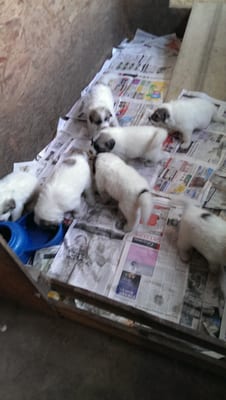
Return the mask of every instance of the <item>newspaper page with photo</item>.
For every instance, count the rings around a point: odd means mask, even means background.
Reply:
[[[77,287],[81,287],[143,310],[151,314],[198,331],[226,340],[226,309],[220,300],[219,281],[209,273],[206,260],[194,251],[188,264],[181,261],[177,249],[177,227],[183,211],[178,200],[180,196],[188,196],[203,206],[215,209],[225,219],[222,210],[226,210],[225,184],[226,172],[226,124],[213,122],[204,130],[194,132],[189,149],[180,150],[181,137],[177,135],[169,135],[163,145],[164,157],[158,164],[140,160],[127,160],[147,180],[153,195],[153,209],[147,225],[138,224],[132,232],[127,234],[123,231],[124,219],[115,202],[104,205],[96,194],[96,205],[90,207],[83,198],[80,211],[75,217],[70,213],[65,216],[65,222],[69,227],[61,245],[54,248],[39,250],[34,257],[33,266],[48,276]],[[35,160],[26,163],[15,163],[14,169],[31,171],[39,178],[42,185],[60,163],[71,147],[90,152],[91,146],[87,128],[85,106],[87,94],[96,82],[104,80],[112,88],[117,116],[121,126],[134,125],[150,125],[150,116],[154,109],[163,102],[180,47],[180,42],[174,34],[160,37],[138,30],[132,41],[124,40],[112,52],[112,57],[104,63],[102,67],[66,115],[60,118],[56,136],[37,156]],[[219,116],[226,118],[226,103],[209,97],[204,93],[183,90],[180,96],[184,98],[196,97],[207,98],[216,105]],[[85,309],[90,306],[80,303],[75,306]],[[222,278],[226,282],[226,271]]]
[[[177,253],[176,244],[176,227],[178,223],[179,213],[170,207],[169,203],[164,199],[155,200],[154,207],[148,223],[148,229],[143,230],[141,226],[134,232],[128,235],[124,239],[124,245],[109,296],[116,300],[146,311],[153,315],[159,316],[164,319],[178,323],[180,319],[186,287],[188,274],[188,266],[181,261]]]
[[[144,232],[142,228],[124,237],[124,244],[118,265],[109,295],[113,299],[146,311],[151,314],[181,325],[218,338],[226,339],[226,313],[221,291],[221,284],[218,276],[209,274],[207,261],[197,252],[193,251],[191,259],[188,263],[182,262],[179,257],[176,244],[178,235],[177,228],[183,210],[178,204],[172,205],[172,202],[166,203],[162,200],[156,200],[149,222],[150,230]],[[226,270],[221,278],[226,283]]]
[[[117,49],[113,49],[111,58],[105,62],[99,72],[85,89],[81,92],[81,97],[67,114],[70,119],[86,120],[85,105],[86,96],[94,84],[101,81],[110,86],[116,102],[115,107],[118,119],[121,125],[138,125],[140,120],[143,116],[147,105],[158,104],[162,102],[168,86],[180,47],[180,41],[175,34],[159,37],[137,30],[135,37],[129,43],[126,39],[119,45]]]
[[[117,265],[122,243],[121,239],[112,238],[105,232],[100,229],[94,233],[78,228],[75,221],[70,226],[65,236],[63,243],[54,259],[48,272],[48,277],[53,277],[61,281],[71,285],[87,289],[103,295],[107,295],[109,291],[111,282]]]

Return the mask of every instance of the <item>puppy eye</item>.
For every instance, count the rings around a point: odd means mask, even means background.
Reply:
[[[110,114],[106,116],[104,120],[105,121],[109,121],[112,116],[112,114]]]
[[[153,116],[153,120],[157,122],[160,121],[161,118],[160,117],[158,114],[154,114]]]
[[[96,121],[95,122],[96,125],[101,125],[102,121],[103,120],[98,120]]]

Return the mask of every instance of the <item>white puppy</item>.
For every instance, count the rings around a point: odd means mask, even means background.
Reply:
[[[36,204],[34,210],[34,219],[37,224],[49,228],[55,227],[63,221],[64,215],[66,212],[73,211],[78,212],[80,207],[81,197],[82,193],[85,192],[87,196],[87,201],[93,204],[92,185],[91,173],[88,161],[88,157],[86,153],[72,148],[59,166],[56,165],[54,172],[46,181],[41,190]]]
[[[126,159],[142,158],[150,161],[157,162],[163,159],[167,153],[162,151],[162,145],[167,136],[167,131],[162,128],[158,128],[151,126],[130,126],[126,127],[112,127],[102,130],[99,137],[94,142],[94,147],[97,153],[106,152],[111,152],[120,156],[121,158]]]
[[[153,125],[158,126],[164,127],[170,131],[174,130],[180,132],[182,136],[183,142],[181,146],[182,149],[187,149],[191,143],[192,135],[193,131],[207,128],[211,121],[226,123],[225,119],[217,115],[217,109],[215,105],[211,102],[204,99],[194,98],[191,99],[181,99],[164,103],[158,108],[154,112],[149,118]]]
[[[201,254],[205,257],[208,262],[210,272],[216,275],[219,280],[219,308],[220,314],[222,314],[226,295],[226,289],[224,285],[223,272],[223,268],[226,263],[226,221],[204,209],[195,206],[188,201],[183,203],[185,208],[179,227],[179,231],[177,245],[179,251],[180,257],[184,262],[188,262],[190,258],[192,248],[196,249]]]
[[[119,208],[127,220],[127,224],[124,226],[124,230],[128,231],[132,230],[136,223],[139,216],[138,213],[138,209],[140,209],[143,223],[147,223],[152,210],[152,199],[147,181],[133,168],[129,166],[116,155],[109,153],[103,153],[97,155],[95,166],[95,174],[96,188],[103,200],[106,200],[108,196],[109,196],[119,202]]]
[[[114,109],[114,99],[110,87],[103,83],[96,83],[92,88],[90,92],[87,96],[86,112],[87,116],[87,121],[89,133],[92,138],[95,138],[101,129],[111,126],[118,126],[118,121]]]
[[[190,259],[190,252],[193,247],[206,258],[209,264],[210,272],[215,273],[221,272],[221,268],[226,264],[226,221],[204,209],[203,209],[192,204],[189,201],[185,202],[183,215],[179,227],[179,233],[177,245],[181,259],[186,262]]]
[[[33,175],[26,172],[13,172],[3,177],[0,181],[0,219],[5,221],[10,218],[14,221],[20,218],[24,209],[25,204],[29,201],[38,189],[38,179]]]

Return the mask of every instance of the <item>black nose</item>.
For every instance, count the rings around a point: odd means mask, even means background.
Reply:
[[[159,117],[158,114],[155,113],[151,115],[150,120],[157,122],[159,121]]]
[[[95,141],[93,144],[94,148],[98,154],[101,150],[100,147]]]

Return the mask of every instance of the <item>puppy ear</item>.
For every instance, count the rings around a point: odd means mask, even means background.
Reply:
[[[113,139],[111,139],[105,143],[106,148],[109,152],[110,151],[114,148],[115,144],[115,140]]]
[[[3,204],[3,212],[1,213],[5,213],[16,208],[16,203],[14,199],[12,198],[13,199],[6,200]]]
[[[100,125],[102,123],[101,116],[100,116],[98,111],[96,110],[91,110],[89,114],[89,120],[90,122],[95,124],[96,125]]]

